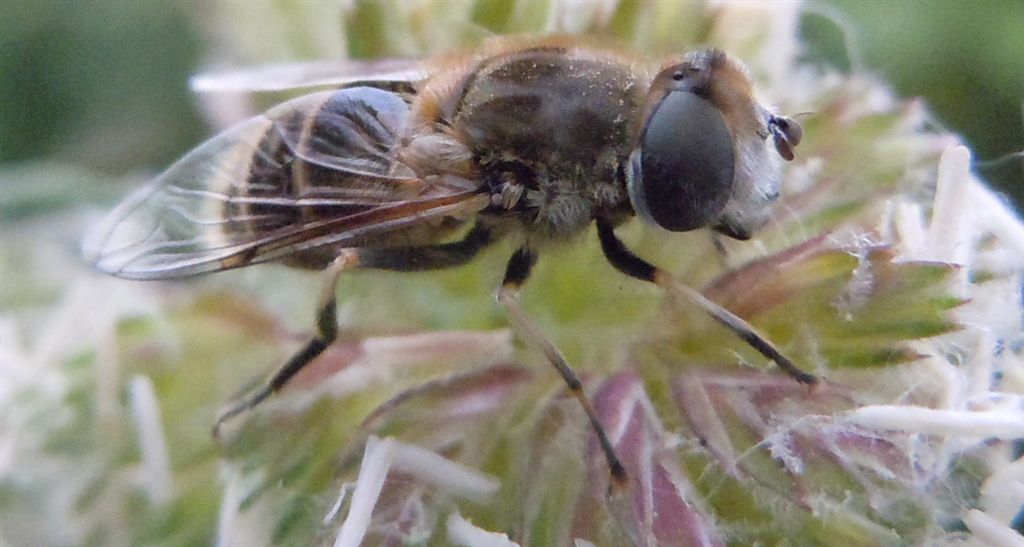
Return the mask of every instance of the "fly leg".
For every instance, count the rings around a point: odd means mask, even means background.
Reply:
[[[548,360],[562,377],[571,392],[582,406],[597,437],[607,462],[614,485],[624,487],[627,483],[627,474],[592,406],[582,387],[581,381],[562,354],[523,311],[518,302],[518,296],[522,285],[528,277],[537,257],[532,251],[521,247],[509,260],[503,282],[498,294],[498,300],[504,307],[511,322],[520,335],[524,337],[529,344],[543,351]]]
[[[674,280],[670,274],[638,257],[615,236],[612,227],[607,221],[597,220],[597,226],[602,249],[606,257],[615,268],[629,276],[654,283],[676,297],[682,297],[696,304],[718,322],[730,330],[764,356],[772,361],[781,369],[800,383],[813,385],[818,382],[819,378],[800,369],[781,353],[775,346],[743,319],[708,299],[698,292]]]
[[[323,288],[317,311],[317,334],[312,338],[265,382],[260,388],[241,399],[230,404],[219,416],[213,428],[214,437],[219,437],[220,429],[224,422],[256,406],[280,389],[295,375],[326,349],[337,337],[337,310],[335,289],[339,278],[343,272],[359,266],[359,255],[357,249],[346,249],[328,266],[328,276]]]
[[[312,338],[265,382],[260,388],[241,399],[232,403],[220,414],[213,428],[214,437],[219,436],[220,428],[224,422],[256,406],[286,385],[288,381],[324,351],[337,338],[337,321],[336,286],[342,273],[354,269],[378,269],[396,271],[420,271],[450,268],[466,263],[493,240],[491,230],[476,224],[462,240],[450,243],[422,246],[367,248],[344,249],[327,269],[328,275],[323,288],[317,313],[317,334]]]

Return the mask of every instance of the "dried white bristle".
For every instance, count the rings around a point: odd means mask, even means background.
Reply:
[[[995,471],[981,486],[979,505],[988,515],[1003,522],[1011,523],[1024,505],[1024,458],[1018,458],[1017,460],[1002,468]]]
[[[854,424],[875,429],[898,430],[916,433],[982,438],[996,438],[1008,440],[1024,438],[1024,410],[1003,409],[988,411],[973,411],[941,410],[905,405],[872,405],[859,408],[847,414],[847,419]]]
[[[482,500],[496,492],[501,487],[497,481],[475,470],[447,459],[435,453],[413,445],[397,442],[393,463],[395,468],[412,475],[426,482],[432,483],[450,493],[466,498]]]
[[[394,458],[397,442],[392,439],[380,439],[372,435],[367,441],[349,512],[334,543],[334,547],[358,547],[362,542],[370,523],[371,514],[380,494]]]
[[[339,490],[339,493],[334,503],[331,508],[322,520],[322,524],[326,526],[332,522],[337,516],[341,509],[344,502],[352,492],[354,485],[346,482]]]
[[[167,503],[173,496],[173,481],[168,448],[161,421],[161,413],[151,380],[147,376],[138,375],[131,379],[129,386],[130,401],[133,419],[136,429],[142,460],[142,470],[141,485],[152,503],[157,504]]]
[[[992,547],[1023,547],[1024,539],[1016,530],[997,521],[982,511],[975,509],[970,509],[963,517],[964,523],[977,539]]]
[[[963,146],[954,146],[946,149],[940,159],[931,221],[928,232],[928,254],[927,259],[962,265],[968,263],[971,252],[971,243],[967,230],[968,209],[966,198],[971,179],[969,170],[971,158],[968,149]],[[966,285],[966,277],[962,281]]]
[[[488,531],[474,525],[456,512],[450,515],[447,521],[448,538],[453,544],[466,547],[519,547],[518,543],[511,541],[506,534]]]
[[[258,547],[269,545],[273,534],[271,528],[272,519],[268,514],[268,506],[255,503],[242,511],[243,502],[264,482],[266,476],[261,472],[243,474],[237,468],[227,467],[223,468],[222,477],[225,484],[218,517],[215,547],[233,547],[237,546]]]
[[[335,542],[335,547],[355,547],[360,545],[369,527],[371,515],[379,497],[388,473],[393,467],[423,481],[432,483],[443,488],[449,493],[480,500],[496,492],[500,486],[497,481],[479,472],[445,458],[425,449],[389,438],[381,439],[371,435],[367,442],[357,481],[353,492],[349,511]]]

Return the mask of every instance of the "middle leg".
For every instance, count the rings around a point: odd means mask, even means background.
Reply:
[[[522,286],[528,277],[536,261],[536,255],[528,249],[522,248],[514,253],[508,263],[504,279],[498,294],[498,300],[504,306],[506,313],[514,327],[531,345],[541,350],[566,383],[570,391],[582,406],[597,437],[601,448],[607,462],[614,485],[623,488],[627,483],[627,474],[623,465],[618,457],[583,388],[580,380],[563,355],[523,311],[519,304],[518,297]]]

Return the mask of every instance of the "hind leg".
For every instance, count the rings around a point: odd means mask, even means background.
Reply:
[[[336,285],[342,273],[354,269],[379,269],[395,271],[420,271],[444,269],[461,265],[469,261],[482,249],[494,240],[489,229],[477,225],[461,240],[450,243],[417,247],[360,248],[344,249],[330,265],[317,310],[317,333],[258,389],[230,404],[220,414],[214,426],[214,436],[218,436],[222,423],[253,408],[282,388],[292,378],[325,350],[337,338],[337,312]]]

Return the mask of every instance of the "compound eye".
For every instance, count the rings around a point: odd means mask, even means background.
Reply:
[[[672,91],[667,94],[650,116],[640,138],[638,147],[631,156],[631,167],[628,185],[631,203],[640,215],[670,231],[687,231],[705,226],[717,219],[731,196],[734,178],[735,161],[732,137],[720,110],[707,100],[690,91]]]

